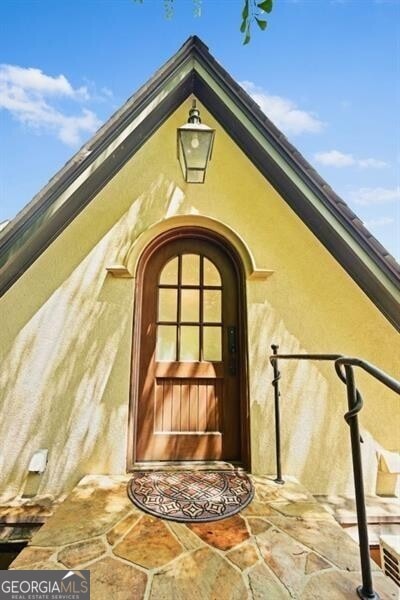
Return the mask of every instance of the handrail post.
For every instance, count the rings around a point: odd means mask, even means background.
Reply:
[[[276,453],[276,469],[277,475],[274,481],[279,484],[284,484],[285,482],[282,477],[281,460],[281,450],[280,427],[280,406],[279,399],[280,395],[279,386],[280,373],[278,367],[278,360],[277,358],[272,361],[274,377],[272,384],[274,388],[275,421],[275,431]],[[279,346],[275,344],[271,344],[273,355],[277,355]]]
[[[357,587],[357,594],[363,600],[379,600],[379,597],[373,588],[369,550],[368,531],[363,479],[359,426],[357,413],[354,413],[348,420],[350,430],[355,493],[360,552],[362,577],[362,586]],[[349,411],[352,411],[357,406],[357,392],[355,384],[353,368],[349,365],[345,364],[347,396]]]

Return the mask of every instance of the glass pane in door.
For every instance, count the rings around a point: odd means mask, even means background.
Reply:
[[[180,339],[180,353],[179,360],[184,361],[199,361],[199,343],[200,339],[199,334],[199,326],[181,326]]]
[[[175,257],[167,262],[167,263],[164,267],[161,272],[160,279],[160,284],[165,285],[178,285],[178,257]]]
[[[162,325],[158,325],[157,337],[156,360],[159,361],[176,361],[176,326]]]
[[[182,254],[182,264],[181,285],[200,285],[200,255],[196,254]]]
[[[204,257],[204,264],[203,268],[204,276],[204,285],[209,286],[221,286],[221,280],[220,275],[215,265],[208,259]]]
[[[159,292],[158,321],[164,321],[177,322],[177,289],[161,288],[160,287]]]
[[[216,322],[220,323],[222,318],[221,309],[221,290],[203,290],[203,322]]]
[[[199,323],[200,317],[200,293],[198,289],[182,289],[181,292],[181,322],[192,322]]]
[[[214,361],[218,362],[222,360],[221,328],[222,327],[204,327],[203,332],[203,359],[206,361]]]

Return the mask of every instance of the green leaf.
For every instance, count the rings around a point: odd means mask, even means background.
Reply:
[[[267,13],[269,13],[272,11],[273,5],[273,0],[263,0],[263,1],[257,4],[258,8]]]
[[[242,18],[244,21],[247,20],[249,13],[249,0],[245,0],[245,2],[242,13]]]
[[[250,26],[248,26],[246,32],[245,37],[243,43],[243,45],[245,45],[249,43],[251,38],[250,33]]]
[[[243,20],[240,28],[241,33],[245,33],[247,25],[247,20]]]
[[[260,19],[256,17],[256,21],[258,25],[261,30],[265,30],[267,26],[267,21],[263,20]]]

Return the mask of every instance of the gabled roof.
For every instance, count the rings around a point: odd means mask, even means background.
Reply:
[[[176,54],[105,123],[88,143],[83,146],[16,217],[0,233],[0,295],[4,294],[55,238],[176,109],[192,94],[197,97],[277,191],[395,327],[400,328],[400,268],[395,260],[364,226],[362,222],[267,117],[253,100],[232,78],[211,55],[203,42],[197,36],[189,38]]]

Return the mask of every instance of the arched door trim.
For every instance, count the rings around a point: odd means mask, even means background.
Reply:
[[[202,215],[176,215],[176,216],[165,219],[154,224],[139,235],[129,249],[124,259],[121,264],[132,277],[136,277],[138,272],[138,268],[141,257],[148,247],[151,244],[161,236],[170,232],[174,229],[178,230],[189,227],[198,227],[213,232],[217,236],[224,240],[235,251],[244,271],[244,275],[246,279],[265,279],[273,274],[273,270],[262,267],[256,263],[255,258],[249,246],[243,238],[233,229],[222,222],[216,219]],[[118,258],[113,261],[118,264]]]

